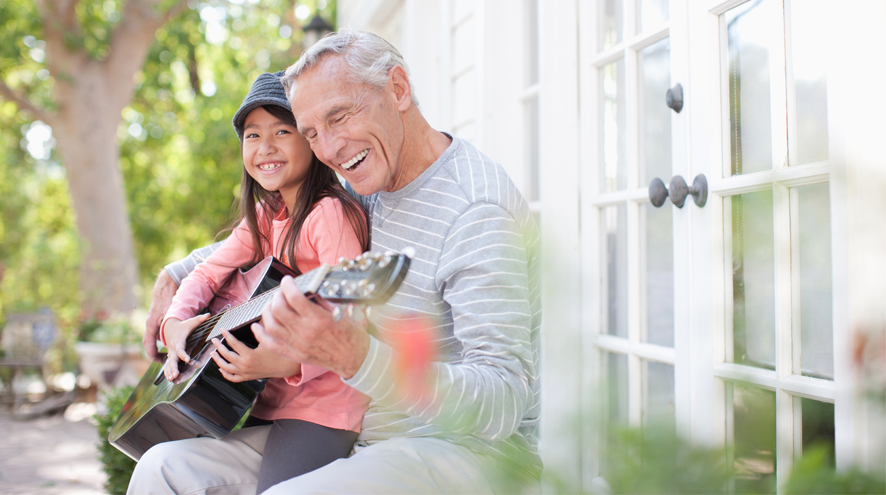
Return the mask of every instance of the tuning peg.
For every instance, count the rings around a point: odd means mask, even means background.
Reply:
[[[414,258],[415,256],[415,250],[413,247],[409,246],[402,250],[402,254],[410,258]]]
[[[333,308],[332,313],[333,320],[337,322],[341,320],[343,314],[341,308],[337,306]]]
[[[357,263],[357,267],[360,271],[364,271],[368,270],[371,266],[373,261],[369,259],[364,257],[361,257]]]

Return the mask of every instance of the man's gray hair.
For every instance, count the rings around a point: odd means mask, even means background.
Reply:
[[[341,55],[345,61],[352,81],[367,84],[381,90],[388,84],[390,70],[397,65],[403,68],[409,79],[410,75],[409,68],[400,52],[391,44],[379,36],[368,32],[351,31],[350,29],[344,29],[325,36],[302,54],[298,61],[287,69],[281,80],[286,91],[287,98],[291,101],[297,84],[296,79],[303,73],[330,55]],[[418,103],[413,85],[410,78],[410,89],[413,105],[418,109]]]

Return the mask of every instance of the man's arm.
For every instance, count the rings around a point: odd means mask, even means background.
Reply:
[[[160,353],[157,348],[160,325],[170,306],[177,289],[181,282],[197,265],[203,261],[220,246],[220,242],[192,251],[188,257],[168,265],[160,272],[154,287],[151,303],[146,320],[146,329],[143,338],[143,345],[150,359],[162,363],[165,359],[165,354]]]
[[[536,329],[540,313],[535,250],[527,247],[527,237],[533,245],[538,238],[533,226],[526,232],[505,210],[493,205],[477,205],[462,216],[452,227],[438,269],[438,283],[451,307],[455,334],[464,351],[461,363],[433,363],[428,372],[427,387],[419,394],[402,394],[410,387],[398,387],[397,363],[407,358],[386,344],[368,335],[363,327],[345,319],[335,324],[321,305],[311,304],[291,282],[285,283],[263,314],[263,322],[253,327],[260,342],[270,341],[273,349],[301,362],[319,365],[336,372],[352,387],[395,409],[451,431],[474,435],[485,440],[501,440],[513,434],[524,419],[536,413],[537,369]]]
[[[395,365],[410,359],[400,350],[373,338],[363,366],[347,383],[390,408],[418,418],[452,432],[472,435],[487,441],[500,441],[512,436],[525,419],[534,417],[537,400],[537,355],[535,347],[540,310],[537,287],[536,230],[531,226],[522,226],[503,208],[490,204],[474,204],[451,225],[438,261],[436,283],[451,308],[452,326],[455,342],[446,344],[458,346],[462,358],[457,362],[433,362],[419,393],[404,394],[403,387],[391,386],[413,378]],[[447,322],[429,322],[438,325]]]

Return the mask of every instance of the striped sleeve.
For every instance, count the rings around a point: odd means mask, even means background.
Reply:
[[[187,277],[194,269],[198,264],[204,261],[214,252],[219,248],[224,241],[221,241],[214,244],[202,247],[194,250],[184,259],[166,265],[164,269],[171,277],[176,284],[180,286],[183,279]]]
[[[395,372],[390,363],[397,362],[396,351],[384,343],[374,339],[362,368],[347,383],[392,408],[457,433],[468,434],[487,441],[504,440],[516,432],[533,399],[530,378],[537,376],[531,342],[531,315],[528,270],[528,252],[523,233],[510,213],[498,205],[480,202],[473,204],[460,214],[447,233],[437,267],[435,283],[450,307],[454,336],[463,348],[460,362],[434,362],[429,384],[420,397],[397,394]]]

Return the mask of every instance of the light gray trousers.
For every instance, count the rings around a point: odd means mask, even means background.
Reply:
[[[340,459],[314,471],[278,484],[263,493],[270,495],[313,494],[466,494],[495,493],[493,486],[496,460],[479,455],[464,447],[434,438],[395,438],[360,449],[350,458]],[[166,443],[154,447],[139,461],[129,486],[128,495],[157,494],[197,495],[208,494],[253,495],[255,491],[264,446],[269,430],[268,425],[236,430],[223,439],[197,439]],[[538,493],[538,486],[528,486],[519,491],[526,493]]]

